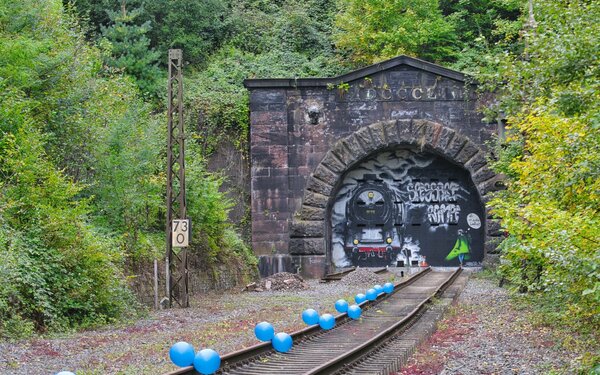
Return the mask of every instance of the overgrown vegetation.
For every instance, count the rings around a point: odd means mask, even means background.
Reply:
[[[0,307],[0,336],[18,337],[36,332],[92,326],[109,322],[136,311],[134,299],[125,282],[127,273],[136,265],[164,255],[164,243],[165,139],[164,116],[159,103],[145,103],[132,77],[120,73],[102,64],[107,60],[106,51],[92,45],[85,38],[77,19],[66,11],[59,1],[0,2],[0,84],[1,88],[0,121]],[[219,190],[221,180],[206,172],[202,158],[192,144],[190,148],[193,161],[187,168],[194,182],[188,194],[190,216],[196,228],[192,251],[202,259],[209,269],[218,262],[239,261],[250,272],[256,261],[227,222],[227,200]]]
[[[511,236],[502,244],[505,275],[519,287],[537,295],[566,323],[580,329],[597,330],[600,325],[600,156],[600,111],[599,28],[596,21],[600,15],[600,5],[596,2],[560,2],[543,0],[535,2],[528,27],[524,30],[521,50],[498,57],[497,74],[486,81],[498,88],[499,108],[507,114],[508,136],[499,146],[499,158],[495,167],[507,176],[508,189],[498,194],[490,204]]]

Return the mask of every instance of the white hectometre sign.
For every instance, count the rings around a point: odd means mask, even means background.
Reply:
[[[172,223],[172,247],[185,247],[189,246],[190,224],[190,219],[175,219]]]

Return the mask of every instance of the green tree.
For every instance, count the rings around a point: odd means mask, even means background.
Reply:
[[[518,38],[523,25],[521,15],[525,5],[523,0],[440,0],[440,8],[444,16],[453,23],[460,52],[452,65],[455,69],[469,73],[485,70],[496,71],[495,56],[504,53],[504,51],[517,52],[519,47]]]
[[[64,14],[60,2],[48,0],[0,3],[0,87],[0,279],[0,335],[16,336],[36,330],[59,329],[71,326],[87,326],[114,320],[133,308],[133,300],[125,285],[121,267],[123,259],[111,239],[98,233],[86,220],[90,209],[89,201],[80,197],[83,187],[56,167],[54,160],[48,153],[56,124],[55,112],[61,109],[58,104],[72,83],[85,84],[100,66],[97,52],[81,42],[76,24]]]
[[[185,51],[184,57],[190,64],[205,64],[209,54],[215,51],[230,35],[232,24],[231,24],[229,3],[224,0],[208,0],[204,1],[188,0],[146,0],[144,4],[144,13],[146,18],[140,17],[151,21],[155,27],[148,33],[152,46],[163,55],[165,64],[168,48],[180,48]]]
[[[377,0],[339,0],[340,11],[337,16],[335,23],[338,29],[334,36],[336,44],[352,61],[358,64],[369,64],[404,54],[435,62],[445,62],[452,61],[456,58],[457,50],[457,42],[453,23],[443,17],[437,0],[393,0],[389,1]]]
[[[105,63],[109,66],[121,70],[135,78],[137,84],[143,94],[148,95],[156,95],[159,87],[161,72],[157,64],[160,53],[150,48],[150,39],[146,36],[151,29],[150,20],[138,25],[135,20],[145,12],[142,7],[128,9],[126,0],[121,0],[121,9],[117,11],[107,10],[111,24],[107,27],[101,25],[101,32],[104,40],[108,42],[107,46],[108,52],[105,58]]]
[[[522,52],[497,55],[499,69],[496,73],[482,76],[499,94],[499,104],[496,110],[502,110],[508,116],[509,136],[498,148],[497,170],[508,175],[507,190],[500,193],[491,203],[494,213],[500,217],[511,237],[503,243],[504,272],[511,280],[533,292],[540,292],[565,321],[597,330],[600,325],[600,151],[600,63],[600,29],[596,20],[600,17],[599,2],[579,1],[574,2],[541,0],[535,2],[522,31]]]

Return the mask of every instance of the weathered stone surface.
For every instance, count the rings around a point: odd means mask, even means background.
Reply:
[[[321,278],[325,276],[326,272],[326,264],[327,260],[326,256],[320,255],[293,255],[292,257],[293,261],[297,268],[301,276],[305,278]]]
[[[254,90],[251,92],[250,99],[250,103],[270,104],[275,103],[285,103],[285,90],[262,89],[264,90]]]
[[[486,226],[487,234],[491,236],[500,236],[504,234],[504,231],[501,226],[500,220],[494,219],[487,219],[486,222]]]
[[[334,172],[322,165],[319,165],[315,171],[313,175],[315,177],[322,181],[323,181],[332,186],[334,186],[338,180],[340,176],[340,174]]]
[[[428,128],[432,123],[430,121],[421,119],[414,119],[412,127],[413,127],[413,131],[417,136],[418,139],[421,139],[425,134]]]
[[[345,166],[342,161],[331,152],[331,151],[326,154],[321,163],[322,164],[332,171],[339,173],[343,172],[344,171],[346,166]]]
[[[465,168],[470,171],[471,175],[473,175],[482,168],[487,165],[487,160],[484,151],[480,151],[477,153],[469,160],[465,164]]]
[[[286,145],[288,140],[287,134],[280,131],[280,127],[275,125],[270,124],[266,125],[256,125],[251,128],[251,148],[259,147],[267,145]]]
[[[413,128],[413,120],[398,120],[397,123],[398,132],[398,136],[401,141],[400,143],[411,144],[416,144],[418,139],[418,134]]]
[[[441,124],[435,123],[430,123],[427,127],[424,134],[423,141],[424,139],[424,144],[429,146],[432,147],[436,144],[441,134],[443,127]]]
[[[486,239],[484,246],[484,252],[488,254],[498,254],[501,250],[497,248],[504,239],[504,236],[495,236],[497,237],[488,236]]]
[[[333,187],[322,181],[316,178],[312,177],[308,180],[307,185],[307,189],[310,191],[321,194],[321,195],[330,196],[333,189]]]
[[[367,153],[368,153],[376,149],[372,138],[371,133],[368,128],[369,127],[364,127],[355,133],[356,140],[357,139],[360,143],[363,149]]]
[[[487,194],[498,190],[492,180],[488,180],[488,181],[481,183],[477,184],[476,186],[481,195],[485,195]]]
[[[321,194],[310,191],[307,191],[304,197],[304,199],[303,203],[309,206],[311,206],[323,208],[327,207],[329,197]]]
[[[459,134],[456,134],[450,143],[446,148],[444,151],[444,155],[454,160],[456,156],[461,150],[467,141],[467,138]]]
[[[365,152],[360,143],[353,134],[350,136],[344,139],[347,148],[355,153],[355,155],[361,155],[365,153]]]
[[[259,256],[259,262],[258,266],[260,275],[262,277],[267,277],[276,273],[283,272],[289,272],[294,273],[296,272],[296,268],[293,263],[292,257],[288,255],[284,254],[279,254],[275,255],[265,255]]]
[[[271,255],[277,253],[285,253],[289,246],[289,241],[282,241],[271,240],[267,241],[252,241],[252,248],[254,253],[259,256],[262,255]]]
[[[384,128],[386,123],[380,122],[370,126],[371,134],[374,144],[375,147],[379,149],[387,147],[388,143]]]
[[[301,237],[324,237],[324,229],[325,221],[305,221],[295,220],[290,223],[290,238]]]
[[[388,146],[390,146],[400,144],[402,140],[399,137],[398,132],[397,121],[386,121],[384,126],[384,130],[386,134],[386,142]]]
[[[483,263],[483,267],[487,269],[493,269],[499,265],[500,263],[500,256],[499,254],[495,254],[488,253],[485,257]]]
[[[469,141],[467,141],[467,142],[459,153],[456,157],[455,160],[461,164],[463,164],[463,165],[475,155],[479,150],[479,149],[473,142]]]
[[[496,173],[492,171],[489,167],[485,166],[479,170],[473,175],[472,174],[472,178],[475,184],[479,184],[484,182],[496,176]]]
[[[300,211],[299,219],[301,220],[314,221],[321,221],[325,220],[325,210],[324,208],[308,206],[307,205],[303,205]]]
[[[273,111],[262,111],[258,112],[252,112],[250,118],[251,126],[262,125],[268,125],[287,126],[287,116],[285,112]]]
[[[325,242],[324,238],[291,238],[289,244],[289,253],[293,255],[309,255],[314,254],[321,255],[325,254]]]
[[[437,140],[437,142],[434,146],[434,150],[435,149],[443,151],[446,150],[449,144],[452,140],[455,137],[456,133],[455,131],[449,128],[445,127],[443,127],[441,132]]]
[[[339,159],[344,165],[351,165],[354,161],[356,157],[353,151],[348,147],[346,143],[342,142],[339,142],[335,144],[335,145],[332,149],[332,151]]]

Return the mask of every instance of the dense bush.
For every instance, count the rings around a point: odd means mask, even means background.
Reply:
[[[48,153],[54,138],[56,103],[65,97],[62,91],[70,80],[86,80],[98,66],[94,54],[70,34],[75,26],[63,15],[61,6],[55,2],[25,2],[2,3],[0,41],[1,98],[0,103],[0,255],[0,335],[18,336],[35,330],[58,329],[104,323],[121,316],[134,306],[121,276],[122,256],[110,239],[99,235],[86,221],[90,206],[88,200],[77,198],[83,187],[57,168]],[[65,127],[75,124],[65,123]]]
[[[600,5],[596,2],[558,2],[547,0],[537,2],[528,27],[523,30],[523,52],[497,57],[498,69],[493,76],[482,76],[489,83],[496,83],[500,108],[508,115],[508,136],[499,147],[498,171],[508,176],[507,190],[500,193],[491,203],[494,213],[499,216],[510,237],[502,245],[505,275],[523,291],[527,290],[542,296],[563,321],[578,327],[596,330],[600,327],[600,192],[600,109],[599,30],[597,20],[600,15]]]
[[[152,114],[153,106],[143,102],[133,81],[128,77],[104,68],[102,51],[88,44],[75,19],[65,12],[58,0],[1,3],[0,8],[0,96],[0,320],[0,336],[17,336],[35,331],[62,330],[71,327],[85,327],[112,321],[134,311],[135,303],[125,284],[125,274],[134,264],[164,255],[165,113]],[[193,143],[188,168],[191,182],[188,197],[191,218],[197,230],[192,246],[213,262],[226,253],[241,260],[239,264],[255,265],[255,261],[226,222],[228,203],[219,189],[221,181],[205,171],[202,157],[195,158]]]

